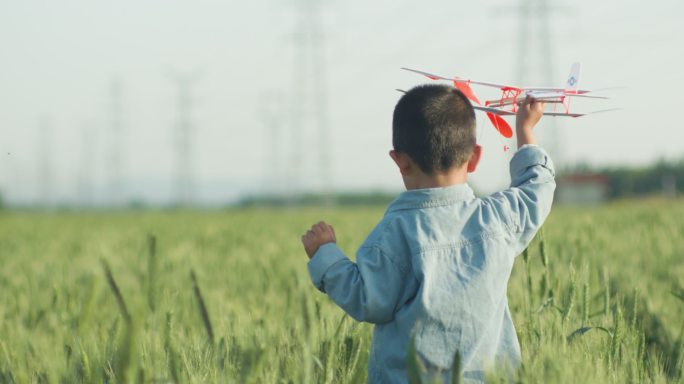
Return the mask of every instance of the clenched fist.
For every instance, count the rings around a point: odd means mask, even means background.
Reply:
[[[305,250],[310,260],[322,244],[324,244],[332,242],[335,243],[336,239],[335,233],[333,227],[322,221],[313,225],[301,238]]]

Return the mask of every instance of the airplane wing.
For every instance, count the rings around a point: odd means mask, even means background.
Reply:
[[[432,74],[422,71],[412,69],[403,67],[400,69],[420,74],[429,78],[433,80],[446,80],[451,81],[454,79],[452,78],[447,78],[437,75]]]
[[[580,117],[585,115],[586,114],[573,113],[553,112],[544,112],[543,115],[547,116],[566,117]]]
[[[412,72],[420,74],[429,78],[433,80],[446,80],[461,83],[465,83],[481,85],[486,86],[493,87],[501,89],[503,88],[510,89],[524,89],[514,86],[506,85],[494,83],[486,82],[464,79],[457,77],[453,77],[449,78],[441,76],[418,70],[402,67],[401,69]]]
[[[598,99],[608,99],[608,97],[591,95],[581,94],[575,93],[571,93],[562,90],[558,91],[545,90],[543,91],[538,89],[530,91],[526,89],[526,94],[530,96],[538,99],[551,98],[566,97],[564,96],[573,97],[595,98]]]
[[[565,97],[577,97],[599,99],[610,99],[607,97],[601,96],[570,94],[568,94],[549,92],[543,93],[534,93],[528,94],[535,99],[543,101],[547,103],[563,103],[562,99]],[[519,105],[524,101],[524,98],[520,98],[516,99],[512,98],[499,99],[487,100],[485,104],[487,107],[499,108],[511,105],[515,103]]]
[[[507,116],[514,115],[517,113],[509,111],[491,107],[486,107],[474,105],[473,106],[474,109],[491,113],[498,115]]]
[[[501,116],[507,116],[516,115],[516,113],[511,111],[498,109],[499,108],[477,106],[473,105],[473,108],[479,110],[487,112],[488,114],[490,113]],[[544,115],[550,116],[565,117],[577,117],[584,116],[584,114],[573,113],[551,112],[544,112]]]
[[[619,108],[614,109],[610,109],[595,111],[587,113],[576,113],[554,112],[544,112],[543,116],[544,115],[548,116],[563,117],[579,117],[591,114],[593,114],[614,111],[619,110]],[[503,110],[498,108],[492,107],[486,107],[474,105],[473,106],[474,109],[502,116],[507,116],[516,115],[516,113],[508,110]]]
[[[621,108],[609,108],[611,109],[607,109],[595,111],[593,111],[586,114],[594,114],[607,112],[611,112],[621,110]]]
[[[503,136],[508,138],[512,137],[512,130],[510,127],[500,116],[507,116],[516,115],[516,113],[511,111],[496,108],[473,105],[474,109],[486,112],[493,125]],[[579,113],[549,112],[544,112],[544,116],[563,117],[571,117],[575,118],[591,114],[599,113],[617,110],[618,109],[609,109],[605,110],[601,110],[583,114]]]
[[[531,91],[533,92],[537,91],[542,92],[556,92],[563,93],[566,95],[573,95],[584,94],[594,92],[597,90],[578,90],[568,91],[564,89],[560,88],[538,87],[523,87],[522,89],[527,92]]]
[[[620,110],[620,108],[611,108],[613,109],[609,109],[594,111],[582,114],[578,113],[547,112],[544,113],[544,115],[555,116],[576,117],[600,113],[615,111]]]
[[[558,92],[552,91],[540,91],[536,90],[534,91],[526,91],[526,95],[538,100],[558,98],[565,96],[565,95],[562,91]],[[522,98],[518,101],[520,102],[525,98]]]
[[[579,75],[578,68],[574,68],[577,64],[576,62],[573,66],[570,76],[576,78],[571,82],[575,83],[571,87],[567,88],[541,87],[520,87],[503,84],[464,79],[457,77],[445,77],[418,70],[403,67],[400,69],[420,74],[434,80],[446,80],[461,83],[475,84],[502,89],[517,90],[528,92],[549,92],[562,94],[564,96],[575,96],[584,95],[588,93],[599,91],[616,89],[621,87],[613,87],[594,90],[578,89],[574,88],[576,85],[576,81]],[[605,98],[603,97],[594,97],[597,98]],[[568,79],[569,83],[572,79]]]
[[[452,80],[455,82],[459,82],[473,84],[481,85],[486,86],[493,87],[501,89],[518,90],[523,90],[523,88],[521,88],[514,86],[500,84],[471,80],[461,79],[457,77],[456,77]]]
[[[590,98],[599,99],[609,99],[609,98],[604,96],[600,96],[581,94],[567,94],[567,93],[563,96],[576,97]]]

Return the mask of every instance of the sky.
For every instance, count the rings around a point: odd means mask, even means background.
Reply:
[[[121,141],[122,200],[162,204],[176,200],[178,97],[178,75],[191,76],[190,99],[192,199],[199,204],[223,204],[254,193],[286,193],[332,189],[342,191],[402,191],[401,178],[387,154],[391,147],[391,116],[399,91],[431,80],[398,69],[405,66],[440,74],[517,85],[562,86],[573,61],[582,62],[581,88],[623,87],[603,92],[612,99],[574,102],[573,113],[620,107],[615,111],[575,119],[543,118],[537,131],[559,165],[640,166],[662,159],[684,158],[684,127],[678,116],[684,64],[684,27],[679,19],[684,7],[680,1],[555,1],[549,19],[549,33],[543,33],[534,19],[522,34],[515,1],[315,1],[317,11],[311,19],[319,27],[319,66],[312,65],[312,50],[298,40],[303,1],[120,0],[116,2],[85,0],[0,0],[0,193],[13,204],[56,203],[104,204],[113,201],[111,155],[113,143]],[[503,145],[514,147],[514,142],[499,137],[483,116],[478,115],[478,139],[484,147],[484,159],[469,181],[484,194],[506,186],[509,181],[508,162],[514,151],[503,151]],[[121,84],[121,134],[113,134],[112,84]],[[544,71],[543,36],[549,36],[551,85]],[[316,112],[327,121],[327,141],[316,126]],[[523,56],[528,64],[525,77],[521,80],[518,64]],[[497,96],[490,90],[475,90],[483,96]],[[323,94],[323,104],[312,101]]]

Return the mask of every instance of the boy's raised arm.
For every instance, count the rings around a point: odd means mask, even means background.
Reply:
[[[545,220],[550,212],[555,188],[555,173],[552,161],[546,152],[540,147],[536,146],[536,140],[533,130],[543,114],[544,103],[528,97],[521,105],[516,118],[516,130],[519,149],[510,162],[511,184],[510,188],[482,200],[491,207],[501,219],[517,230],[516,243],[516,255],[525,249]]]
[[[516,132],[518,147],[519,148],[525,145],[532,144],[536,144],[536,139],[533,130],[543,115],[544,107],[544,103],[540,101],[536,101],[528,96],[521,105],[516,116]]]
[[[306,251],[310,258],[308,265],[309,273],[313,283],[318,289],[325,293],[339,306],[355,320],[379,324],[391,321],[404,288],[404,277],[407,272],[405,268],[401,268],[377,247],[362,247],[357,254],[356,263],[349,260],[337,246],[333,240],[334,236],[326,235],[326,230],[319,227],[328,225],[322,222],[313,227],[302,239]],[[319,243],[325,240],[330,240],[324,243]],[[316,232],[322,236],[317,237]]]

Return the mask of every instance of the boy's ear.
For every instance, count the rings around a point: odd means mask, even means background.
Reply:
[[[409,157],[405,153],[399,152],[395,150],[390,150],[389,154],[392,159],[398,167],[402,176],[409,170],[411,166]]]
[[[471,173],[475,171],[478,165],[481,158],[482,152],[482,147],[478,144],[477,143],[474,147],[469,160],[467,164],[467,173]]]

